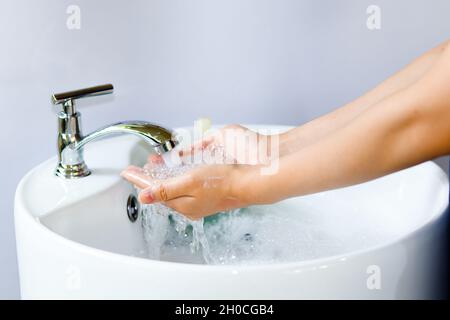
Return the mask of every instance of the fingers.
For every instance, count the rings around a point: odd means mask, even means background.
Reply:
[[[180,157],[184,157],[191,156],[196,152],[201,151],[208,147],[210,144],[214,142],[215,138],[214,136],[208,136],[201,140],[184,149],[180,150],[179,153]]]
[[[144,189],[139,196],[139,200],[143,203],[150,203],[167,201],[184,196],[190,196],[190,191],[195,189],[193,178],[188,174],[164,180],[154,179],[144,173],[142,169],[134,166],[130,166],[125,170],[121,174],[124,178],[135,185],[139,188]]]
[[[183,214],[188,218],[192,220],[196,220],[202,217],[191,213],[191,209],[193,205],[194,198],[187,194],[190,185],[188,177],[182,176],[166,180],[164,182],[150,177],[144,174],[142,168],[131,166],[122,172],[123,177],[140,188],[144,190],[139,193],[139,201],[145,204],[149,204],[157,202],[164,202],[165,205]]]
[[[164,163],[164,161],[161,155],[157,154],[150,154],[147,159],[147,163],[153,166],[163,165]]]
[[[219,131],[211,135],[205,137],[200,141],[194,143],[190,146],[184,149],[179,151],[180,157],[191,156],[195,151],[199,151],[203,150],[207,147],[214,142],[220,143],[224,140],[223,136],[225,132],[230,130],[237,131],[241,131],[245,132],[249,129],[240,125],[235,124],[231,125],[228,125],[224,127]]]
[[[176,199],[165,202],[164,205],[182,214],[191,220],[196,220],[201,219],[202,215],[196,212],[194,208],[196,200],[192,197],[181,197]]]
[[[161,155],[155,154],[150,154],[147,159],[147,163],[144,165],[144,169],[151,172],[154,169],[165,164],[164,160]]]
[[[139,188],[144,189],[152,185],[154,179],[146,175],[145,174],[143,169],[135,166],[129,166],[128,168],[124,170],[120,175],[131,183],[135,185]]]
[[[182,175],[177,177],[171,178],[164,180],[154,180],[151,185],[142,191],[139,195],[139,202],[147,204],[157,202],[165,202],[181,197],[191,197],[191,191],[195,189],[194,181],[190,175]]]

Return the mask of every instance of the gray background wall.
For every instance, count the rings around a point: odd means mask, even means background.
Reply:
[[[174,127],[192,124],[195,119],[202,116],[210,117],[215,123],[268,123],[297,125],[325,113],[355,98],[406,64],[417,56],[450,36],[450,1],[446,0],[229,0],[135,0],[131,1],[85,0],[1,0],[0,5],[0,144],[2,148],[0,192],[0,298],[17,298],[19,294],[13,223],[13,196],[18,180],[32,167],[55,154],[56,117],[49,100],[51,93],[108,82],[114,83],[116,89],[114,99],[79,102],[86,132],[113,121],[128,119],[146,119]],[[382,9],[382,29],[370,32],[366,26],[366,8],[373,3]],[[81,30],[69,30],[66,26],[66,9],[71,3],[81,7]]]

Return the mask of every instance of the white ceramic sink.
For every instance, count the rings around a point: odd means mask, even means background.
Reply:
[[[430,162],[361,185],[288,200],[282,204],[288,209],[301,211],[309,208],[319,211],[346,212],[362,226],[368,229],[381,210],[390,213],[401,229],[397,238],[349,252],[345,251],[311,260],[261,265],[208,265],[155,261],[141,257],[145,246],[142,227],[139,222],[131,223],[126,214],[126,201],[133,188],[119,177],[119,172],[129,164],[142,165],[151,149],[135,137],[122,136],[96,142],[86,147],[85,160],[94,173],[89,177],[76,180],[65,180],[52,175],[57,159],[50,159],[30,171],[22,180],[17,189],[15,203],[15,222],[22,298],[29,299],[43,298],[76,299],[80,298],[149,299],[261,299],[359,299],[430,298],[439,297],[439,274],[449,190],[447,176],[438,166]]]

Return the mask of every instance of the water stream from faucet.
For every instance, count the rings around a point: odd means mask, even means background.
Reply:
[[[399,213],[392,215],[390,210],[373,212],[362,212],[357,206],[347,203],[337,210],[323,210],[323,203],[335,195],[321,194],[311,196],[292,207],[287,201],[271,206],[256,206],[224,212],[196,221],[191,221],[183,215],[159,203],[142,206],[142,224],[149,259],[194,263],[219,264],[254,264],[309,260],[349,252],[389,241],[398,237],[414,223],[407,215],[407,210],[402,217]],[[178,176],[198,166],[194,164],[180,164],[176,161],[168,165],[148,166],[144,168],[147,175],[160,179]],[[336,197],[332,201],[339,202]]]
[[[143,205],[143,218],[142,222],[144,230],[144,236],[147,244],[149,259],[161,259],[161,251],[169,237],[168,236],[171,232],[175,231],[178,237],[190,242],[189,246],[192,254],[201,252],[203,258],[206,263],[214,263],[210,253],[207,239],[204,230],[204,219],[193,221],[172,209],[160,203]],[[169,157],[165,157],[165,163],[160,165],[144,166],[144,172],[148,175],[157,179],[163,179],[178,176],[192,169],[196,166],[170,162]]]

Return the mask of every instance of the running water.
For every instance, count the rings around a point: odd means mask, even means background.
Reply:
[[[255,206],[221,213],[196,221],[192,221],[173,210],[159,203],[142,206],[142,225],[150,259],[194,263],[221,264],[257,264],[309,260],[359,250],[400,237],[413,221],[406,216],[392,215],[390,211],[362,214],[358,208],[350,203],[343,204],[339,210],[321,210],[324,201],[329,201],[331,197],[337,197],[334,193],[312,195],[299,201],[294,199],[285,201],[272,206]],[[155,178],[163,179],[180,175],[198,165],[168,165],[145,167],[146,174]]]
[[[143,218],[142,222],[149,258],[160,260],[164,254],[163,250],[168,251],[172,251],[172,255],[175,256],[181,251],[185,251],[187,244],[190,249],[190,254],[194,256],[201,253],[204,262],[211,264],[221,263],[224,258],[213,256],[209,246],[209,242],[205,233],[204,224],[204,218],[194,221],[187,218],[183,215],[168,207],[160,203],[143,205],[142,212]],[[178,155],[178,151],[174,151],[163,154],[163,164],[154,164],[144,166],[144,173],[149,176],[156,179],[165,179],[181,175],[200,165],[197,164],[187,164],[183,163]],[[223,146],[212,145],[208,147],[210,154],[214,155],[214,160],[225,163],[227,160]],[[169,244],[170,250],[167,249]]]
[[[214,263],[209,250],[208,241],[206,238],[204,230],[204,218],[197,221],[190,220],[183,215],[168,207],[160,203],[154,203],[156,204],[144,205],[142,207],[144,235],[147,244],[148,256],[152,259],[161,259],[162,249],[168,243],[172,244],[176,249],[177,242],[183,242],[184,247],[188,241],[192,255],[202,251],[203,258],[206,263]],[[165,179],[178,176],[194,168],[196,165],[177,164],[170,163],[167,156],[164,164],[143,167],[145,174],[157,179]]]

